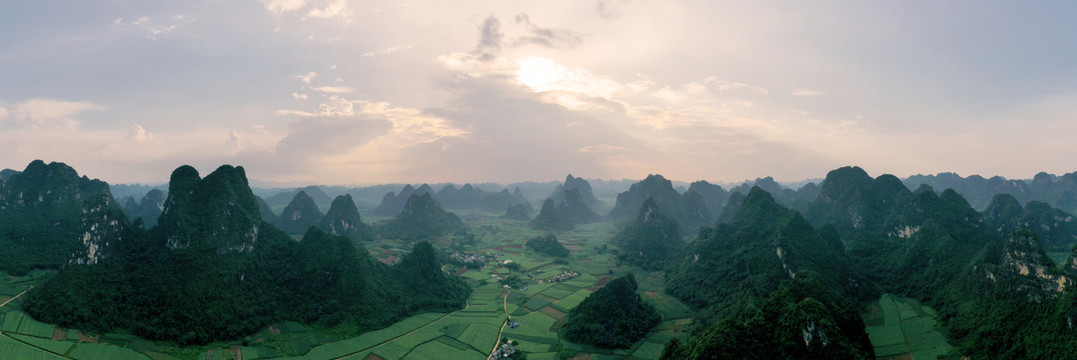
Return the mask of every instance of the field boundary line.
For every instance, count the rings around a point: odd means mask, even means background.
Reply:
[[[414,329],[413,330],[384,341],[372,346],[339,356],[331,358],[335,360],[354,355],[367,350],[372,350],[385,344],[416,332],[434,324],[455,313],[468,310],[470,306],[470,297],[466,300],[466,304],[465,308],[448,313],[426,324]]]

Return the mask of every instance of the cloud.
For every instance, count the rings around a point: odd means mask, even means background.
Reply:
[[[146,16],[141,17],[133,21],[126,25],[124,23],[123,18],[118,18],[112,22],[118,30],[128,32],[133,29],[140,30],[146,34],[146,38],[153,40],[157,40],[158,36],[172,32],[189,23],[194,22],[194,18],[189,18],[183,15],[175,15],[167,18],[166,24],[160,24],[160,22],[151,22],[151,18]]]
[[[792,90],[791,94],[797,96],[818,96],[825,95],[825,93],[823,92],[804,89],[797,89],[793,91]]]
[[[311,80],[317,76],[316,72],[312,71],[307,74],[303,75],[296,75],[295,77],[299,79],[304,83],[306,84],[310,84]]]
[[[56,128],[64,128],[73,129],[78,127],[81,122],[76,117],[90,111],[102,111],[108,108],[88,101],[76,102],[39,98],[29,100],[12,106],[0,112],[0,127],[7,128],[29,128],[33,129]]]
[[[353,14],[351,10],[348,7],[346,0],[332,0],[325,3],[324,7],[320,8],[313,8],[307,13],[306,17],[315,18],[330,19],[337,18],[345,20],[349,20]]]
[[[602,18],[609,20],[620,19],[622,14],[613,1],[609,0],[602,0],[597,2],[595,9],[596,13]]]
[[[350,87],[344,86],[323,86],[319,87],[314,87],[310,89],[318,92],[339,94],[340,93],[350,93],[354,91],[354,89]]]
[[[515,23],[524,25],[527,31],[526,35],[513,39],[510,46],[519,46],[531,44],[551,48],[571,48],[583,42],[583,35],[573,31],[557,29],[542,28],[532,23],[529,17],[526,13],[520,13],[514,19]]]
[[[272,12],[279,15],[285,12],[293,11],[301,9],[305,7],[307,2],[306,0],[261,0],[262,3],[268,11]]]
[[[291,116],[310,117],[318,116],[313,113],[295,110],[280,109],[276,111],[276,115],[281,116],[286,116],[293,115]]]
[[[307,94],[302,94],[295,92],[293,92],[292,95],[293,99],[298,100],[307,100],[309,99],[309,95]]]
[[[394,46],[373,51],[367,52],[361,55],[363,57],[371,57],[391,54],[400,50],[409,49],[413,48],[415,45],[415,43],[408,43]]]
[[[355,115],[353,103],[343,98],[336,95],[333,95],[328,98],[326,102],[320,105],[320,109],[318,115],[334,117],[346,117]]]
[[[604,144],[599,144],[597,145],[592,145],[584,147],[579,149],[580,152],[589,153],[609,153],[624,149],[623,147],[615,146]]]
[[[479,43],[476,49],[477,54],[496,53],[500,50],[504,36],[499,19],[493,16],[489,16],[484,21],[480,29],[480,36]]]
[[[131,141],[138,143],[143,143],[155,140],[153,134],[148,131],[140,124],[134,124],[130,130],[125,137],[126,140]]]

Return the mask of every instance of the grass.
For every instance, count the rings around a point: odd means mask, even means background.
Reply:
[[[43,323],[35,320],[29,316],[24,316],[18,329],[17,333],[35,336],[43,338],[51,338],[56,327],[55,325]]]
[[[67,353],[75,344],[67,341],[58,341],[36,337],[18,334],[11,334],[12,338],[28,344],[38,348],[40,348],[56,354],[62,355]]]
[[[23,343],[6,336],[0,334],[0,358],[9,359],[44,360],[65,359],[61,356],[50,353]]]
[[[472,359],[480,360],[485,358],[486,355],[455,339],[444,337],[439,337],[433,341],[429,341],[421,344],[412,349],[403,359],[407,360],[414,359],[459,359],[463,360]]]
[[[864,317],[867,332],[874,347],[877,356],[882,357],[904,355],[908,354],[917,359],[933,359],[943,355],[952,353],[955,349],[946,340],[945,336],[938,329],[934,311],[928,307],[922,305],[912,299],[902,298],[886,293],[865,312]]]
[[[7,313],[4,318],[3,326],[0,326],[0,331],[16,333],[21,322],[25,316],[25,313],[18,311],[13,311]]]
[[[126,348],[106,344],[88,343],[80,343],[71,350],[68,356],[78,360],[99,360],[103,359],[124,360],[151,360],[148,356]]]

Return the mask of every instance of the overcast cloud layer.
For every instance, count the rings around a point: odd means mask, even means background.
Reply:
[[[408,3],[335,0],[153,1],[8,1],[0,5],[0,167],[20,169],[33,159],[67,162],[82,173],[114,183],[164,182],[173,168],[188,163],[206,172],[224,163],[244,166],[250,178],[271,182],[337,184],[553,180],[568,174],[596,178],[640,178],[655,172],[677,180],[733,181],[770,175],[782,181],[818,177],[841,165],[860,165],[873,174],[957,173],[1029,178],[1038,171],[1061,173],[1077,170],[1073,157],[1077,123],[1077,8],[1073,2],[1029,3],[1006,1],[795,2],[649,1],[416,1]]]

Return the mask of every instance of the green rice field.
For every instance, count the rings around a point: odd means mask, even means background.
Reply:
[[[877,359],[918,359],[960,359],[954,347],[949,344],[944,335],[937,326],[936,313],[930,308],[911,299],[903,298],[890,294],[885,294],[870,306],[863,316],[869,338],[875,348]]]

